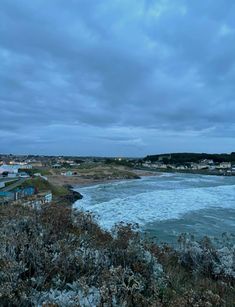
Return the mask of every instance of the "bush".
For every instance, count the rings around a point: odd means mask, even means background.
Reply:
[[[1,205],[0,210],[1,217],[0,256],[0,306],[7,306],[175,306],[233,306],[234,298],[234,277],[232,273],[234,268],[231,264],[230,252],[231,244],[225,250],[220,247],[216,249],[208,239],[198,243],[189,240],[186,236],[182,236],[180,240],[181,247],[177,251],[168,246],[159,246],[143,239],[140,235],[136,226],[122,224],[116,225],[110,233],[101,229],[98,225],[93,215],[82,212],[72,212],[70,206],[52,204],[43,207],[41,211],[36,211],[18,206]]]

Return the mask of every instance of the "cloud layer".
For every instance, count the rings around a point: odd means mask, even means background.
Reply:
[[[1,4],[0,17],[0,137],[1,141],[0,152],[8,152],[53,154],[102,155],[133,155],[138,156],[150,153],[169,151],[233,151],[235,146],[235,13],[235,2],[231,0],[166,1],[134,0],[97,1],[73,0],[69,1],[61,0],[2,0]]]

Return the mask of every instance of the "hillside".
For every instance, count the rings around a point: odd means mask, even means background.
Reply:
[[[233,263],[234,241],[228,236],[224,235],[222,243],[215,245],[208,237],[199,242],[182,235],[179,239],[178,251],[166,245],[157,245],[141,237],[139,232],[130,225],[121,224],[116,226],[111,233],[100,229],[93,216],[82,212],[72,213],[70,206],[53,204],[45,207],[40,211],[35,211],[25,207],[4,205],[0,207],[1,222],[0,227],[0,269],[1,273],[0,284],[0,306],[85,306],[140,306],[193,307],[217,306],[232,307],[235,299],[235,273]]]
[[[235,162],[235,154],[234,152],[230,154],[218,154],[198,153],[171,153],[165,154],[149,155],[144,158],[145,161],[148,160],[153,162],[161,160],[165,162],[176,164],[181,164],[189,162],[193,162],[197,163],[201,160],[207,159],[212,160],[215,162]]]

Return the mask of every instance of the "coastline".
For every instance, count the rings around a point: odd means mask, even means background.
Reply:
[[[53,175],[49,175],[48,177],[48,181],[52,184],[58,186],[59,186],[82,187],[96,185],[96,184],[109,183],[126,180],[137,180],[142,178],[140,177],[155,176],[159,176],[160,172],[144,170],[138,170],[132,170],[133,176],[128,177],[124,176],[114,176],[110,177],[108,176],[103,178],[95,179],[97,178],[90,176],[92,177],[87,178],[83,176],[73,176]]]
[[[2,247],[1,251],[2,267],[1,285],[3,289],[1,299],[2,305],[7,306],[11,304],[25,306],[33,305],[42,306],[63,306],[68,304],[74,306],[89,297],[88,303],[81,306],[100,306],[107,301],[109,305],[110,292],[115,288],[114,299],[118,302],[118,306],[138,306],[140,297],[143,306],[155,305],[188,307],[193,301],[195,306],[233,306],[234,298],[234,276],[232,236],[228,236],[212,241],[208,237],[204,240],[199,241],[184,233],[177,240],[178,246],[174,247],[164,242],[155,242],[130,224],[125,225],[121,224],[117,225],[112,232],[102,229],[92,213],[72,210],[72,204],[80,194],[71,190],[72,186],[66,186],[61,196],[61,187],[57,187],[57,201],[47,204],[39,211],[27,207],[6,205],[0,206],[2,219],[1,232],[7,235],[2,236]],[[131,298],[131,304],[127,304],[126,298]],[[150,287],[151,291],[141,291]],[[104,288],[111,291],[103,293]],[[123,280],[129,282],[126,285]],[[9,277],[12,278],[9,284]]]
[[[85,179],[77,176],[77,177],[68,178],[74,180],[68,180],[65,185],[63,180],[61,180],[58,185],[57,183],[50,181],[54,184],[60,187],[63,182],[63,186],[67,188],[69,192],[66,196],[60,197],[59,198],[59,202],[66,202],[69,206],[72,212],[74,210],[73,205],[74,205],[76,201],[81,200],[84,196],[77,190],[80,188],[98,185],[101,184],[105,184],[119,182],[131,180],[137,180],[145,177],[149,177],[154,176],[152,177],[160,176],[160,172],[149,171],[139,170],[135,170],[135,174],[141,175],[141,177],[137,178],[129,178],[109,179],[105,178],[101,180],[91,179]],[[62,178],[58,178],[59,180]]]
[[[229,174],[229,175],[223,172],[216,171],[200,170],[189,170],[191,169],[185,170],[170,169],[152,168],[143,168],[139,170],[148,170],[154,173],[154,172],[159,173],[182,174],[193,174],[197,175],[214,176],[235,176],[235,174]]]

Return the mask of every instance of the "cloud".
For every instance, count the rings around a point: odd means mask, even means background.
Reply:
[[[114,155],[118,153],[135,155],[146,154],[150,151],[184,151],[188,148],[193,151],[199,151],[201,137],[211,143],[220,139],[220,146],[213,146],[213,150],[228,151],[234,146],[235,83],[235,3],[231,0],[221,1],[202,0],[191,2],[182,0],[170,1],[131,0],[113,1],[49,1],[3,0],[1,4],[0,19],[0,108],[1,112],[0,129],[1,151],[54,153],[58,150],[63,153]],[[173,142],[176,130],[183,142]],[[204,151],[210,151],[212,147],[204,144]],[[84,145],[79,147],[79,141]]]

